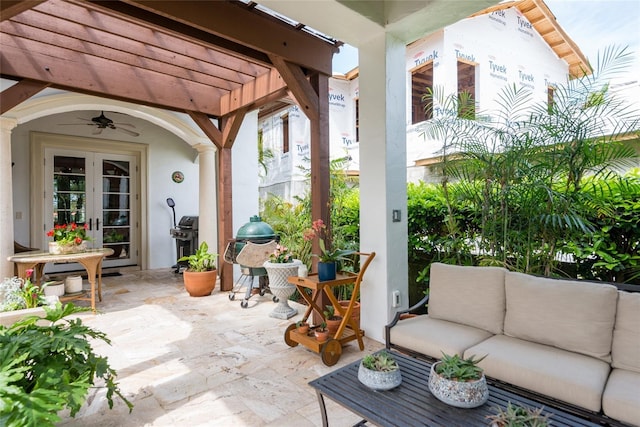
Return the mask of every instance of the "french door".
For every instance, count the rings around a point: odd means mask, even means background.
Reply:
[[[135,156],[129,155],[94,152],[82,152],[57,148],[46,148],[44,174],[45,196],[44,209],[45,231],[62,224],[75,223],[79,226],[86,226],[91,240],[88,246],[95,248],[106,247],[114,249],[114,254],[104,260],[103,267],[111,267],[138,264],[138,223],[135,199],[137,184],[137,161]],[[52,272],[69,270],[68,264],[58,264],[46,269]],[[46,247],[49,239],[45,237],[42,247]]]

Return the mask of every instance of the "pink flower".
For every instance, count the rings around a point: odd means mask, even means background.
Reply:
[[[27,280],[28,279],[30,279],[32,277],[34,270],[32,269],[27,269],[25,273],[26,273]]]

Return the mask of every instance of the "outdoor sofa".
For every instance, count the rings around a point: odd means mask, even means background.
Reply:
[[[632,292],[633,285],[622,286],[626,291],[610,284],[547,278],[512,272],[496,267],[469,267],[433,263],[430,272],[429,295],[410,309],[396,314],[395,318],[386,328],[386,346],[420,357],[439,360],[442,354],[487,357],[480,363],[489,381],[532,397],[543,405],[556,406],[606,425],[640,425],[640,293]],[[414,312],[428,303],[428,314],[405,318],[407,313]]]

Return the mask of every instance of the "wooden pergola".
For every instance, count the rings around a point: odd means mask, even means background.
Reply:
[[[87,1],[71,0],[21,1],[1,0],[0,5],[0,76],[18,82],[0,93],[0,115],[5,113],[47,87],[104,97],[186,113],[192,118],[218,149],[218,247],[221,254],[233,233],[232,213],[231,149],[246,112],[288,96],[293,96],[311,122],[311,171],[312,217],[324,219],[329,224],[329,161],[328,79],[332,72],[332,55],[337,52],[340,42],[264,11],[256,3],[234,0],[140,1]],[[230,290],[233,285],[231,265],[220,263],[221,290]]]

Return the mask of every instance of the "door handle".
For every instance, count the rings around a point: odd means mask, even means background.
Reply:
[[[93,230],[92,229],[92,223],[93,221],[91,217],[89,220],[89,231]]]
[[[99,225],[100,221],[98,217],[96,220],[96,231],[99,231]]]

